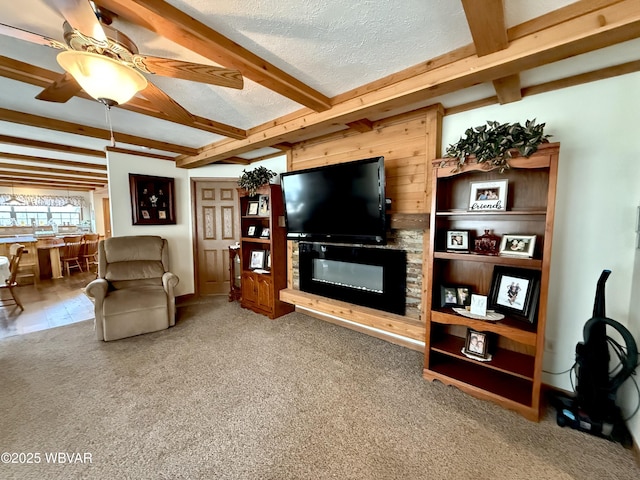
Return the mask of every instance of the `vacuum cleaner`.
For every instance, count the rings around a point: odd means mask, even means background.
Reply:
[[[636,370],[638,359],[637,344],[628,329],[615,320],[605,317],[605,284],[612,271],[604,270],[598,280],[594,304],[593,317],[585,323],[583,333],[584,341],[576,344],[576,395],[572,397],[559,395],[554,399],[557,412],[557,424],[562,427],[566,426],[622,444],[625,448],[632,448],[633,440],[616,401],[617,390]],[[607,336],[607,327],[615,329],[623,339],[625,346]],[[610,345],[620,363],[610,372]]]

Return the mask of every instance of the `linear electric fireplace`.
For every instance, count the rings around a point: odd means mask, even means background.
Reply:
[[[300,290],[389,312],[404,315],[406,303],[406,255],[404,251],[387,249],[340,246],[299,242],[299,268]]]

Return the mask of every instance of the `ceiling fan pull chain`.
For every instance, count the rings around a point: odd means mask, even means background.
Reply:
[[[111,148],[112,147],[116,147],[116,144],[113,131],[112,124],[110,116],[110,109],[111,107],[107,104],[105,104],[106,118],[110,133]]]

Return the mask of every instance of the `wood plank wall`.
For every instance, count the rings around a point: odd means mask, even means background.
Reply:
[[[443,109],[440,104],[422,109],[372,122],[365,121],[359,122],[350,129],[294,144],[287,157],[287,170],[291,171],[329,165],[378,156],[385,156],[386,196],[392,199],[391,215],[428,214],[430,208],[431,162],[440,156]],[[428,232],[422,232],[422,251],[416,251],[414,237],[417,232],[406,232],[410,235],[403,235],[400,230],[391,234],[392,242],[389,248],[403,248],[400,238],[405,237],[411,239],[412,247],[405,250],[409,250],[407,311],[406,318],[408,323],[419,322],[424,325],[424,313],[421,299],[424,295],[423,282],[414,283],[417,269],[417,276],[424,278],[426,266],[422,260],[422,252],[428,250]],[[289,242],[288,287],[295,289],[297,285],[297,244]],[[385,330],[385,313],[381,312],[378,328]],[[358,315],[354,314],[350,321],[358,322]]]

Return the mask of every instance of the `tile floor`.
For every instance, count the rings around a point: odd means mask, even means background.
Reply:
[[[28,333],[73,323],[94,318],[93,303],[83,292],[83,288],[96,277],[94,273],[86,272],[72,272],[71,276],[55,280],[40,280],[37,285],[26,285],[20,286],[15,290],[24,307],[24,312],[14,305],[8,306],[0,306],[0,338]],[[10,298],[9,291],[2,291],[2,298]]]

